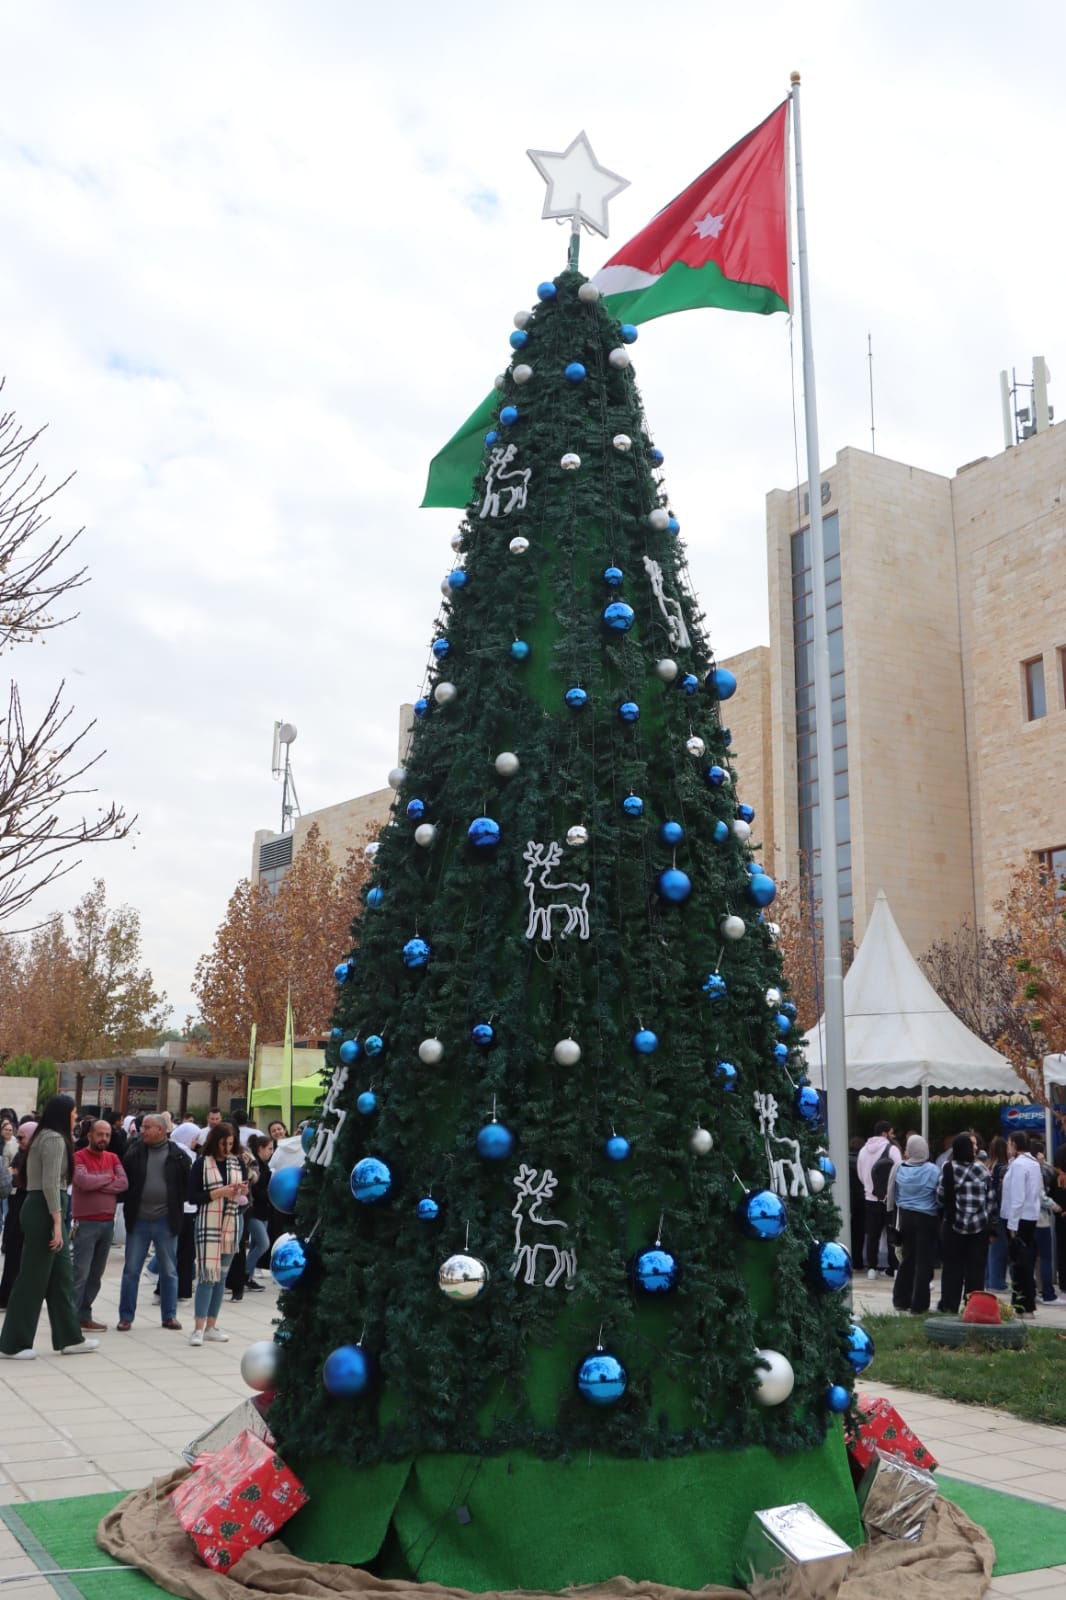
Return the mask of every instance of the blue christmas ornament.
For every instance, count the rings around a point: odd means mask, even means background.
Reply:
[[[727,669],[719,667],[709,674],[706,683],[707,690],[721,701],[727,700],[735,694],[737,687],[737,680],[734,674]]]
[[[662,465],[665,459],[662,451],[656,447],[651,447],[648,452],[649,459],[653,465],[657,467]]]
[[[732,742],[732,736],[730,728],[721,728],[721,739],[723,744],[728,748]]]
[[[610,587],[617,588],[624,582],[624,575],[621,569],[615,566],[608,566],[603,573],[603,579]]]
[[[667,526],[667,531],[676,537],[680,531],[680,524],[678,519],[674,516],[670,515]]]
[[[684,830],[681,824],[675,821],[669,820],[662,824],[660,831],[660,839],[662,843],[670,847],[675,847],[684,841]]]
[[[341,1062],[347,1065],[354,1063],[362,1053],[362,1047],[358,1039],[347,1039],[339,1047],[339,1057]]]
[[[797,1019],[798,1013],[796,1005],[790,999],[782,1002],[780,1009],[793,1020]]]
[[[632,1045],[637,1054],[650,1055],[657,1050],[659,1043],[658,1035],[650,1029],[640,1028],[634,1035],[632,1039]]]
[[[343,1029],[335,1026],[331,1028],[330,1033],[331,1040],[336,1041],[343,1038]]]
[[[608,1406],[617,1402],[625,1392],[627,1384],[626,1370],[615,1356],[599,1349],[582,1362],[577,1374],[577,1387],[583,1398],[596,1406]]]
[[[498,442],[499,435],[496,429],[491,429],[484,435],[484,444],[486,448],[490,448]]]
[[[691,696],[697,692],[699,687],[699,680],[692,674],[685,674],[680,681],[680,685],[684,693]]]
[[[387,1163],[376,1157],[364,1157],[354,1165],[350,1177],[350,1187],[353,1198],[361,1204],[370,1204],[377,1203],[388,1195],[392,1185],[392,1175]]]
[[[501,1161],[509,1158],[514,1146],[514,1136],[503,1124],[493,1121],[481,1128],[477,1135],[476,1144],[477,1152],[484,1160]]]
[[[604,1148],[607,1159],[616,1163],[625,1161],[631,1153],[630,1142],[621,1136],[613,1135],[606,1142]]]
[[[727,774],[723,768],[716,764],[709,767],[705,774],[705,779],[708,785],[712,787],[721,787],[726,780]]]
[[[494,1042],[494,1030],[490,1023],[479,1023],[472,1028],[471,1035],[473,1042],[481,1048],[488,1048]]]
[[[489,817],[482,816],[475,819],[468,828],[467,833],[468,840],[476,849],[490,849],[498,845],[500,841],[500,831],[499,824]]]
[[[513,659],[521,661],[526,659],[530,653],[530,645],[524,640],[516,639],[510,646],[510,654]]]
[[[377,1095],[372,1091],[364,1091],[357,1097],[357,1111],[364,1116],[371,1116],[377,1111],[378,1105]]]
[[[572,687],[565,692],[565,703],[572,709],[579,709],[587,705],[588,695],[586,690],[580,687]]]
[[[867,1331],[859,1324],[851,1324],[848,1336],[847,1358],[850,1365],[857,1374],[863,1372],[873,1361],[875,1352],[874,1343]]]
[[[447,576],[447,582],[450,589],[454,591],[459,590],[466,586],[468,580],[468,576],[464,568],[456,568],[449,572]]]
[[[775,1016],[775,1024],[778,1034],[783,1038],[787,1037],[791,1031],[792,1025],[791,1019],[779,1011]]]
[[[439,1214],[439,1205],[432,1197],[426,1196],[419,1200],[417,1210],[418,1219],[425,1222],[435,1221]]]
[[[834,1163],[827,1153],[820,1153],[818,1157],[818,1168],[830,1183],[836,1180],[836,1168]]]
[[[445,659],[449,654],[451,650],[451,642],[445,638],[436,638],[431,647],[432,653],[436,660],[441,661]]]
[[[672,868],[666,870],[659,875],[656,886],[659,897],[671,904],[682,904],[690,897],[692,888],[691,879],[680,869]]]
[[[524,330],[514,330],[509,337],[509,343],[512,348],[516,350],[523,349],[528,342],[528,333]]]
[[[426,809],[425,802],[419,798],[414,798],[406,805],[406,814],[409,819],[416,821],[421,820],[424,816]]]
[[[719,843],[724,843],[730,836],[730,830],[727,824],[721,820],[717,820],[714,826],[713,833],[714,842]]]
[[[317,1125],[313,1123],[308,1123],[303,1129],[300,1137],[302,1150],[305,1155],[309,1153],[317,1137]]]
[[[384,898],[384,894],[381,886],[375,886],[368,891],[366,903],[369,908],[374,909],[378,908],[382,905]]]
[[[616,601],[609,604],[603,612],[603,622],[610,632],[627,633],[633,626],[635,618],[634,610],[626,602]]]
[[[776,896],[776,884],[766,873],[759,871],[751,876],[747,889],[749,899],[756,905],[764,908],[770,905]]]
[[[665,1294],[675,1287],[678,1275],[677,1259],[669,1252],[657,1246],[641,1253],[636,1259],[633,1269],[634,1286],[647,1294]]]
[[[847,1410],[850,1399],[849,1391],[843,1385],[835,1384],[828,1387],[825,1392],[825,1402],[828,1409],[835,1413],[842,1413]]]
[[[504,427],[510,427],[517,423],[519,416],[518,408],[512,405],[507,405],[501,409],[499,420]]]
[[[363,1042],[363,1047],[367,1056],[373,1058],[381,1054],[384,1048],[384,1042],[381,1036],[374,1034],[369,1034]]]
[[[623,342],[628,344],[636,341],[638,337],[638,328],[630,323],[625,323],[620,325],[620,332]]]
[[[421,718],[425,717],[428,713],[429,709],[429,701],[424,697],[419,697],[414,703],[413,710],[416,717]]]
[[[334,970],[334,975],[335,981],[339,984],[344,984],[351,977],[354,970],[354,962],[351,960],[345,960],[338,964]]]
[[[575,361],[568,364],[565,369],[565,376],[568,381],[575,384],[582,382],[586,376],[586,370],[583,364]]]
[[[746,804],[738,804],[736,811],[737,817],[750,825],[755,820],[755,808]]]
[[[351,1399],[360,1397],[369,1389],[371,1378],[371,1368],[367,1354],[360,1345],[344,1345],[331,1352],[323,1365],[323,1385],[333,1398]]]
[[[731,1063],[723,1060],[717,1063],[715,1069],[715,1078],[724,1092],[735,1092],[738,1078],[737,1068]]]
[[[821,1119],[821,1104],[818,1092],[812,1086],[804,1086],[797,1089],[794,1099],[794,1105],[797,1115],[805,1122],[812,1126],[819,1126]]]
[[[402,957],[404,966],[410,970],[415,970],[425,967],[429,960],[431,952],[429,944],[424,940],[418,937],[414,937],[406,942],[403,948]]]
[[[781,1042],[777,1042],[773,1048],[773,1054],[775,1059],[778,1063],[783,1064],[789,1059],[789,1051],[788,1046]]]
[[[272,1174],[268,1184],[268,1198],[276,1210],[288,1215],[295,1214],[297,1195],[306,1168],[293,1166],[279,1169]]]
[[[710,973],[701,987],[712,1003],[718,1002],[724,999],[727,993],[727,987],[725,979],[719,973]]]
[[[636,702],[630,701],[625,701],[619,708],[619,717],[622,722],[632,724],[639,720],[640,712],[639,706]]]
[[[783,1201],[771,1190],[761,1190],[745,1195],[738,1207],[738,1213],[745,1232],[750,1238],[762,1241],[771,1241],[780,1237],[787,1227],[787,1213]]]
[[[557,294],[557,289],[555,283],[546,281],[539,284],[537,290],[538,298],[543,301],[554,299]]]
[[[634,817],[642,817],[644,810],[644,802],[642,798],[636,795],[629,795],[623,800],[622,807],[623,811],[627,816]]]
[[[808,1264],[811,1277],[816,1287],[832,1292],[838,1292],[847,1288],[852,1278],[852,1264],[850,1254],[844,1246],[835,1240],[813,1244],[809,1254]]]
[[[270,1274],[281,1289],[290,1289],[300,1282],[307,1269],[308,1263],[307,1251],[302,1241],[294,1237],[282,1238],[275,1246],[270,1257]]]

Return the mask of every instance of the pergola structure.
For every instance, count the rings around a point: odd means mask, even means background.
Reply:
[[[130,1079],[156,1079],[155,1107],[139,1105],[136,1110],[168,1110],[171,1081],[179,1084],[178,1116],[184,1115],[188,1105],[190,1085],[209,1085],[208,1105],[218,1105],[222,1083],[227,1081],[238,1086],[231,1089],[231,1098],[243,1097],[247,1087],[248,1060],[196,1057],[172,1057],[161,1054],[145,1054],[69,1061],[58,1064],[59,1086],[63,1091],[72,1093],[79,1108],[85,1099],[102,1107],[105,1102],[116,1112],[124,1114],[129,1110]],[[113,1078],[113,1089],[104,1092],[104,1079]]]

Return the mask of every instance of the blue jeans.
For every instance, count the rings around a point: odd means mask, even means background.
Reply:
[[[148,1220],[139,1218],[127,1232],[124,1265],[120,1288],[119,1320],[132,1323],[136,1312],[139,1281],[150,1246],[154,1246],[159,1262],[160,1299],[161,1318],[164,1323],[176,1319],[177,1308],[176,1238],[170,1231],[168,1219],[164,1216]]]
[[[210,1282],[198,1278],[195,1291],[194,1308],[194,1316],[197,1321],[205,1319],[213,1321],[217,1318],[224,1296],[226,1274],[233,1259],[233,1255],[222,1254],[221,1259],[221,1272],[218,1281]]]
[[[252,1215],[249,1220],[249,1234],[250,1240],[246,1265],[246,1277],[250,1278],[263,1255],[269,1251],[269,1235],[266,1221]]]
[[[1005,1219],[997,1217],[995,1237],[990,1244],[986,1265],[985,1288],[991,1290],[1004,1290],[1007,1286],[1008,1240]]]

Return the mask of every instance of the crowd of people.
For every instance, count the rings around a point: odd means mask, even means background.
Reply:
[[[987,1150],[975,1129],[945,1136],[939,1158],[932,1160],[925,1138],[911,1131],[901,1145],[890,1122],[880,1121],[869,1138],[851,1140],[852,1265],[874,1280],[882,1268],[893,1280],[893,1303],[898,1311],[924,1314],[930,1311],[935,1270],[941,1268],[939,1312],[957,1314],[965,1297],[976,1290],[1003,1291],[1010,1287],[1012,1304],[1019,1317],[1035,1316],[1038,1292],[1044,1304],[1065,1303],[1059,1288],[1066,1290],[1066,1143],[1056,1151],[1054,1166],[1046,1162],[1044,1140],[1020,1130],[991,1140]]]
[[[80,1116],[72,1096],[57,1093],[38,1116],[17,1117],[11,1109],[0,1109],[0,1208],[3,1212],[0,1359],[30,1360],[42,1309],[47,1309],[53,1349],[65,1356],[95,1351],[107,1326],[95,1318],[94,1307],[120,1220],[124,1247],[117,1332],[129,1332],[136,1318],[145,1269],[157,1279],[154,1291],[163,1330],[182,1331],[178,1303],[192,1301],[191,1345],[227,1341],[218,1319],[227,1289],[232,1302],[264,1289],[257,1272],[288,1220],[271,1206],[268,1189],[271,1171],[302,1160],[301,1126],[292,1137],[283,1122],[273,1121],[264,1134],[240,1110],[226,1119],[212,1108],[202,1128],[191,1113],[175,1123],[170,1114]]]

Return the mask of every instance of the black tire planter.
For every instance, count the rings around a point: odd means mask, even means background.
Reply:
[[[1026,1344],[1027,1331],[1025,1323],[1019,1319],[997,1324],[966,1323],[959,1317],[937,1316],[927,1318],[924,1323],[924,1336],[930,1343],[950,1347],[1020,1348]]]

